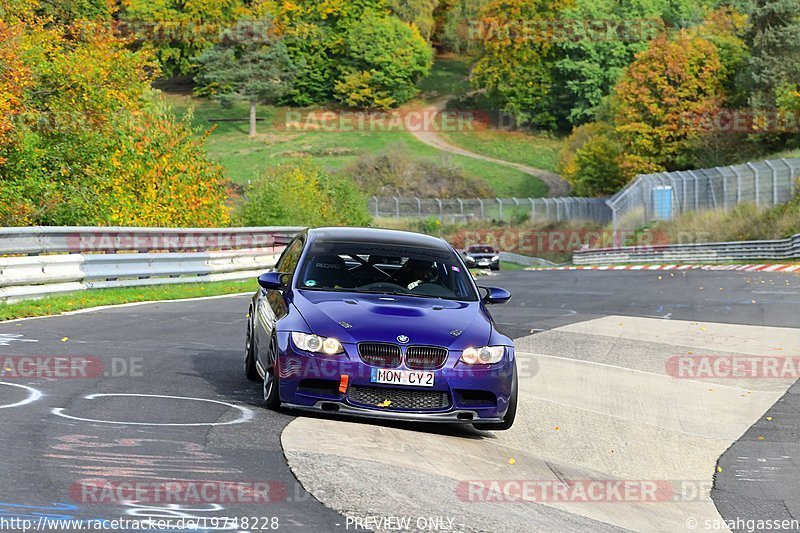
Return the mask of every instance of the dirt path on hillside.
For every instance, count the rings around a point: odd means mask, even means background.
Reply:
[[[557,174],[549,171],[482,155],[454,145],[442,138],[437,131],[429,130],[420,131],[412,130],[411,132],[417,139],[426,144],[443,151],[492,163],[516,169],[542,180],[549,188],[548,197],[561,197],[569,195],[570,188],[567,182]],[[438,114],[446,108],[447,99],[434,102],[423,109],[425,113]]]

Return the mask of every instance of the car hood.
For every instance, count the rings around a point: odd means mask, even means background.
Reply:
[[[471,257],[477,259],[490,259],[498,255],[499,254],[476,254],[470,253],[472,254],[467,254],[467,257]]]
[[[492,325],[479,302],[461,302],[415,297],[391,296],[299,290],[294,293],[293,302],[313,333],[326,337],[334,337],[344,343],[370,342],[381,342],[398,343],[397,337],[403,335],[409,337],[408,345],[427,345],[447,347],[454,350],[474,346],[486,345],[491,337]]]

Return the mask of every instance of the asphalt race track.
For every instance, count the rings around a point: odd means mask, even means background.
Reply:
[[[396,423],[369,423],[332,417],[298,417],[261,408],[260,387],[245,380],[241,366],[247,296],[126,306],[56,317],[0,323],[0,355],[7,372],[0,384],[0,454],[0,518],[155,519],[250,517],[250,524],[228,522],[230,532],[268,525],[291,531],[392,530],[407,517],[413,530],[500,531],[687,531],[689,517],[703,522],[738,517],[799,518],[800,404],[791,379],[677,379],[669,373],[675,356],[797,356],[800,338],[800,276],[719,272],[505,272],[478,280],[483,285],[500,285],[515,293],[511,304],[493,311],[499,326],[519,340],[521,405],[516,427],[505,433],[478,432],[468,428]],[[652,502],[480,501],[470,490],[469,480],[608,481],[659,480],[659,501]],[[9,377],[8,368],[19,369],[24,355],[55,361],[90,361],[84,376]],[[243,489],[232,496],[213,491],[195,499],[164,501],[163,494],[148,490],[172,482],[201,488],[234,486]]]

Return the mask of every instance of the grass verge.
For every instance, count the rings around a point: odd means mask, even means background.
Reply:
[[[452,144],[482,155],[553,172],[557,172],[562,141],[549,135],[507,131],[496,129],[478,129],[471,132],[445,132],[441,136]]]
[[[327,131],[296,125],[284,126],[286,111],[302,113],[306,110],[263,106],[258,107],[258,136],[251,138],[248,134],[248,110],[246,104],[238,103],[229,108],[223,108],[216,101],[166,93],[164,98],[174,106],[177,115],[181,116],[192,110],[193,124],[205,130],[214,129],[205,144],[209,158],[218,161],[224,168],[227,176],[235,182],[245,184],[269,169],[284,163],[295,161],[299,157],[311,157],[325,169],[333,171],[341,170],[352,164],[364,153],[378,153],[400,146],[415,158],[430,159],[449,158],[464,170],[468,176],[483,179],[494,191],[496,196],[541,197],[547,194],[547,186],[540,180],[516,169],[467,157],[447,154],[423,143],[407,131]],[[436,75],[423,87],[424,95],[431,97],[455,89],[462,74],[462,62],[451,61],[437,68]],[[420,101],[408,105],[419,107]]]
[[[4,321],[32,317],[54,315],[66,312],[107,305],[152,301],[163,301],[241,293],[256,290],[256,285],[254,280],[202,283],[194,283],[154,286],[91,290],[55,295],[35,300],[26,300],[13,303],[0,303],[0,321]]]

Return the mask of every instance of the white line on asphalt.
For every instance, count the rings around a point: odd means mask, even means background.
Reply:
[[[0,385],[6,385],[10,386],[24,389],[28,391],[28,397],[25,399],[18,402],[12,404],[4,405],[0,406],[0,409],[12,408],[17,407],[23,406],[34,402],[40,399],[43,395],[41,391],[25,385],[19,384],[10,383],[6,381],[0,381]]]
[[[229,407],[240,411],[241,415],[236,419],[231,421],[223,422],[189,423],[161,423],[109,421],[83,418],[65,414],[63,408],[54,408],[51,412],[55,415],[73,420],[95,423],[161,427],[183,427],[216,426],[229,425],[243,423],[252,420],[254,416],[253,411],[244,407],[221,401],[201,398],[148,394],[106,393],[98,393],[85,396],[84,399],[91,400],[103,397],[140,397],[170,399],[184,400],[204,402],[217,404]]]

